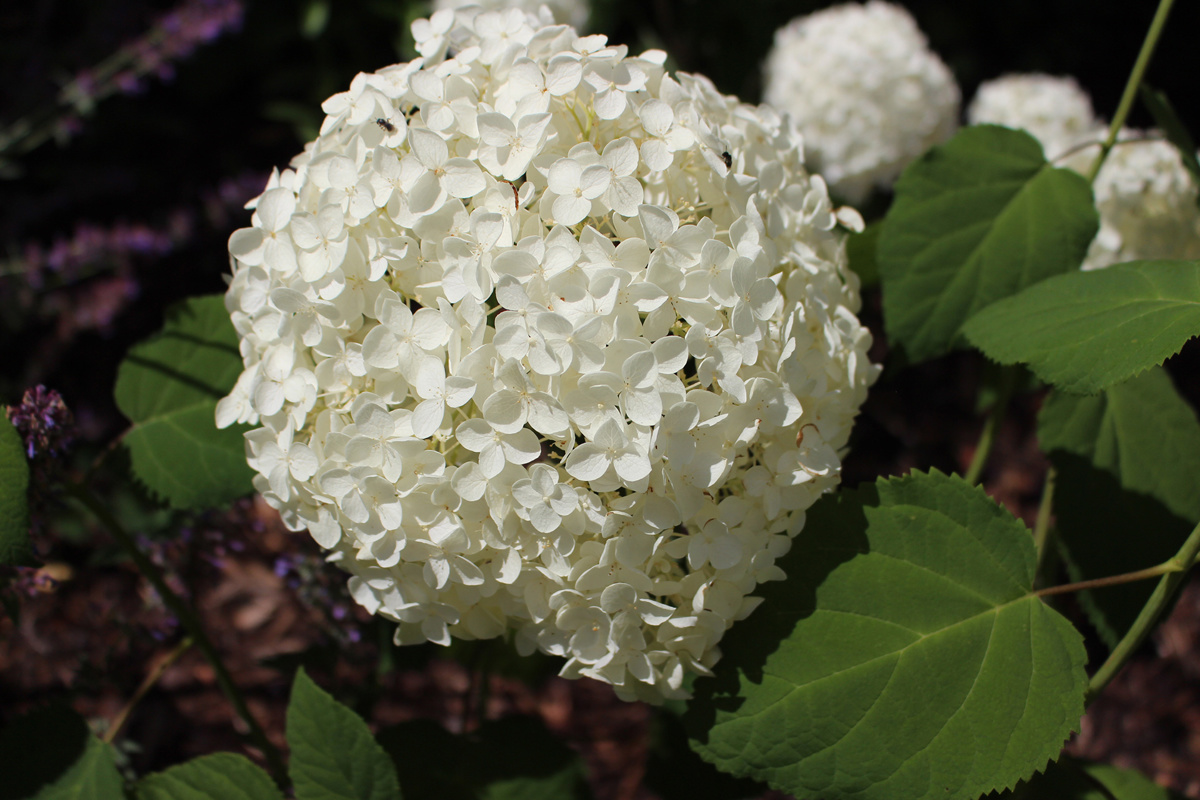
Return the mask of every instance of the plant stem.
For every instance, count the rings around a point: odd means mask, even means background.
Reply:
[[[173,650],[169,652],[145,678],[129,702],[125,705],[109,727],[102,740],[106,743],[111,743],[126,721],[133,709],[173,663],[177,661],[194,643],[192,636],[186,636]]]
[[[1090,184],[1094,181],[1104,162],[1115,143],[1120,130],[1127,118],[1168,16],[1174,0],[1160,0],[1159,4],[1133,68],[1108,131],[1108,135],[1101,146],[1101,150],[1087,177]]]
[[[1174,565],[1172,560],[1158,565],[1131,572],[1067,584],[1058,585],[1041,589],[1034,592],[1034,596],[1042,597],[1063,594],[1124,584],[1148,579],[1179,571],[1179,567]]]
[[[247,725],[250,739],[262,753],[276,782],[282,787],[288,786],[287,772],[280,752],[268,739],[265,732],[251,713],[216,649],[188,604],[168,586],[162,574],[149,558],[142,552],[133,538],[123,527],[103,502],[88,488],[78,483],[68,482],[64,485],[68,493],[95,515],[128,554],[144,577],[149,580],[165,604],[176,616],[214,671],[217,682],[238,715]]]
[[[1041,575],[1046,562],[1046,555],[1051,538],[1051,529],[1050,520],[1052,515],[1054,494],[1057,476],[1055,468],[1051,466],[1047,471],[1033,535],[1037,558],[1035,575]]]
[[[1004,367],[997,384],[997,396],[982,430],[972,461],[965,475],[965,480],[972,485],[978,483],[995,439],[995,435],[1004,416],[1016,381],[1017,366]]]
[[[1144,640],[1183,583],[1190,569],[1194,564],[1200,551],[1200,525],[1197,525],[1174,557],[1160,566],[1163,570],[1162,577],[1151,596],[1128,631],[1090,680],[1084,701],[1089,704],[1119,672]]]

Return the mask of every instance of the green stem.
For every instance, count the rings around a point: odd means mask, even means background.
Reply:
[[[193,646],[195,640],[190,636],[186,636],[145,678],[129,702],[125,705],[109,727],[102,739],[105,743],[111,743],[116,737],[134,708],[161,677],[170,666],[174,663],[189,649]]]
[[[1164,571],[1158,584],[1131,627],[1090,680],[1084,701],[1090,703],[1119,672],[1144,640],[1185,580],[1189,570],[1194,564],[1200,551],[1200,525],[1197,525],[1174,557],[1160,566]]]
[[[1005,367],[1002,372],[998,381],[996,398],[982,431],[971,463],[965,475],[965,480],[972,485],[978,483],[996,436],[997,431],[1006,411],[1016,380],[1018,367]]]
[[[1033,535],[1037,556],[1036,575],[1041,575],[1046,562],[1046,556],[1051,540],[1051,527],[1050,523],[1053,507],[1053,499],[1057,476],[1055,468],[1051,466],[1047,471]]]
[[[173,612],[213,669],[218,684],[238,715],[247,725],[250,739],[263,754],[276,781],[282,788],[288,785],[287,772],[280,752],[268,739],[265,732],[249,710],[232,677],[190,606],[170,588],[156,565],[142,552],[133,538],[123,527],[103,502],[84,485],[67,482],[66,487],[68,493],[95,515],[128,554],[140,572],[153,586],[166,606]]]
[[[1135,63],[1100,152],[1087,177],[1089,184],[1094,181],[1104,162],[1115,143],[1120,130],[1127,118],[1168,16],[1174,0],[1160,0],[1158,7]]]

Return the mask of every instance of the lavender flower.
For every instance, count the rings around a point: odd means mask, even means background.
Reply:
[[[25,391],[21,404],[7,408],[8,418],[23,438],[27,456],[32,462],[39,457],[59,458],[67,451],[74,437],[74,418],[58,391],[39,385]]]

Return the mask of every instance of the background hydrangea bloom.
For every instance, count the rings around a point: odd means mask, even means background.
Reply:
[[[1092,185],[1101,224],[1083,264],[1083,269],[1095,269],[1121,262],[1144,259],[1188,259],[1200,257],[1200,210],[1197,206],[1197,185],[1175,149],[1160,132],[1123,129]],[[1102,142],[1108,134],[1105,124],[1094,116],[1090,98],[1074,79],[1036,74],[1008,75],[981,86],[967,113],[970,124],[991,123],[1027,130],[1040,140],[1049,160],[1065,155],[1064,165],[1088,175],[1099,149],[1080,145]]]
[[[1096,131],[1100,124],[1095,115],[1090,97],[1073,78],[1031,73],[1007,75],[981,84],[968,109],[967,116],[970,125],[989,123],[1027,130],[1041,142],[1049,160],[1053,160],[1072,148],[1086,142],[1096,140]]]
[[[446,9],[459,9],[469,5],[478,6],[487,10],[502,10],[508,8],[515,8],[534,14],[538,13],[543,6],[549,10],[552,18],[542,20],[548,23],[554,22],[562,24],[568,24],[579,30],[585,30],[591,11],[591,3],[587,0],[434,0],[433,7],[435,11]]]
[[[1177,149],[1163,138],[1161,132],[1123,129],[1094,182],[1093,190],[1102,223],[1083,263],[1083,269],[1095,269],[1126,261],[1145,259],[1200,259],[1200,210],[1197,206],[1197,184],[1183,164]],[[1068,164],[1085,175],[1096,156],[1097,148],[1089,148],[1070,160]],[[1100,141],[1107,133],[1099,128],[1093,134],[1094,140]]]
[[[398,623],[397,643],[515,635],[518,648],[563,656],[565,676],[587,675],[612,683],[623,697],[682,697],[685,672],[709,672],[726,628],[756,607],[755,586],[784,576],[775,563],[804,523],[805,509],[839,480],[839,455],[876,369],[865,357],[871,336],[857,321],[857,278],[846,269],[843,226],[862,225],[856,211],[832,208],[823,180],[805,171],[797,132],[772,110],[720,95],[704,77],[665,74],[661,51],[630,58],[624,47],[515,11],[443,10],[413,25],[421,59],[356,76],[348,91],[327,99],[321,133],[255,200],[252,225],[229,238],[234,273],[226,296],[247,368],[217,410],[218,423],[252,422],[246,445],[258,488],[293,530],[307,530],[351,576],[350,591],[361,605]]]
[[[862,5],[850,2],[795,19],[776,32],[774,44],[765,62],[765,101],[792,115],[802,133],[811,168],[826,179],[834,193],[852,202],[861,202],[875,186],[889,188],[906,165],[933,145],[951,137],[958,124],[960,92],[952,73],[930,48],[912,16],[901,7],[878,0]]]

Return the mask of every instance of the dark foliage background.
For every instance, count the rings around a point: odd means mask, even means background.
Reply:
[[[422,2],[303,0],[29,0],[0,4],[0,262],[0,402],[16,403],[26,388],[41,383],[60,391],[80,424],[75,464],[84,466],[126,425],[111,400],[116,367],[127,347],[160,327],[165,306],[188,295],[222,291],[228,234],[249,222],[243,203],[260,192],[272,168],[284,166],[320,126],[320,101],[346,87],[355,74],[412,57],[408,24],[429,11]],[[106,462],[105,489],[199,600],[208,626],[223,630],[238,675],[278,734],[286,681],[256,659],[312,647],[348,692],[374,672],[410,666],[355,697],[381,720],[454,715],[466,674],[446,666],[427,667],[428,651],[401,655],[374,644],[377,628],[362,625],[361,642],[340,642],[329,630],[354,618],[319,571],[312,544],[283,534],[269,512],[247,501],[228,512],[184,518],[155,511],[123,472],[119,455]],[[87,713],[110,717],[172,634],[169,621],[146,622],[154,607],[130,571],[115,569],[110,549],[53,508],[43,519],[44,551],[78,579],[66,589],[27,601],[22,623],[0,622],[0,709],[21,707],[67,691]],[[1007,72],[1036,71],[1073,75],[1091,92],[1099,115],[1112,115],[1155,4],[1064,0],[1013,0],[1001,3],[911,0],[905,3],[960,82],[966,106],[979,83]],[[674,68],[708,74],[723,91],[758,101],[761,63],[778,25],[829,3],[762,0],[597,0],[590,28],[636,50],[658,46],[670,52]],[[957,355],[881,384],[866,410],[846,474],[849,483],[913,467],[963,469],[978,432],[973,395],[982,362]],[[1135,674],[1098,713],[1115,735],[1090,722],[1083,742],[1093,755],[1123,758],[1200,795],[1200,738],[1196,724],[1200,679],[1192,666]],[[637,797],[650,734],[644,709],[623,706],[595,687],[523,689],[500,682],[493,700],[506,709],[536,711],[590,757],[597,791],[606,796]],[[148,698],[129,735],[145,743],[136,767],[154,769],[214,748],[238,746],[202,665],[197,661]],[[1036,397],[1021,404],[1003,433],[988,488],[1028,519],[1034,511],[1044,466],[1032,437]],[[1179,3],[1148,76],[1171,97],[1191,131],[1200,130],[1200,107],[1192,93],[1200,6]],[[144,55],[168,51],[144,76],[118,70],[111,93],[82,115],[56,102],[61,88],[132,47]],[[1183,665],[1196,663],[1200,600],[1194,592],[1160,651]],[[51,135],[37,146],[4,148],[4,140],[27,122]],[[1173,370],[1194,391],[1196,354],[1188,350]],[[882,339],[876,296],[867,295],[866,318]],[[312,612],[304,598],[342,609],[338,620]],[[1138,108],[1131,124],[1149,127],[1149,117]],[[945,389],[930,402],[931,383]]]

